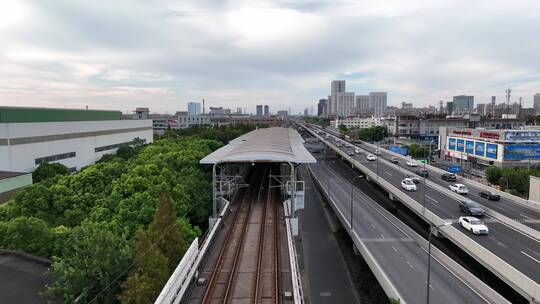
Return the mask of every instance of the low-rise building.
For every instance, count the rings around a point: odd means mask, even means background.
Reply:
[[[14,172],[0,171],[0,204],[6,202],[14,196],[14,194],[23,188],[32,184],[32,174],[30,173]]]
[[[78,170],[85,166],[92,164],[106,154],[114,153],[120,146],[131,144],[136,138],[148,143],[153,142],[152,119],[121,120],[121,111],[80,110],[70,109],[1,107],[0,107],[0,171],[31,172],[40,164],[46,162],[57,162],[63,164],[72,170]]]
[[[525,126],[525,120],[516,118],[512,119],[492,118],[481,118],[479,114],[469,114],[467,115],[454,117],[450,116],[443,118],[433,117],[435,118],[428,118],[416,116],[396,116],[397,126],[395,136],[415,140],[426,141],[434,141],[438,140],[440,127],[459,128],[476,128],[499,129],[516,129]]]

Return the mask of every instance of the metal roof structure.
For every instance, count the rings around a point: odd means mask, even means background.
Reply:
[[[307,151],[303,145],[304,141],[300,135],[295,129],[291,128],[272,127],[258,129],[245,134],[231,141],[225,146],[208,155],[199,162],[202,164],[207,164],[245,162],[280,162],[303,163],[316,163],[315,158]]]

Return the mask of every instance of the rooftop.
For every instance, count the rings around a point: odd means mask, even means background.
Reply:
[[[280,162],[303,163],[316,163],[315,158],[307,151],[303,145],[304,141],[298,132],[294,129],[290,128],[273,127],[271,128],[264,128],[255,130],[241,136],[229,142],[229,144],[215,151],[204,158],[199,162],[202,164],[212,164],[228,162]]]
[[[16,107],[15,107],[0,107],[0,123],[22,123],[45,122],[85,121],[116,120],[120,120],[122,114],[120,111],[100,110],[75,109],[53,108]]]
[[[8,179],[9,178],[16,177],[22,175],[28,174],[29,173],[16,172],[4,171],[0,171],[0,180]]]

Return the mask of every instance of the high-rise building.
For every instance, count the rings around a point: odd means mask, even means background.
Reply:
[[[256,115],[259,116],[263,116],[263,105],[256,105]]]
[[[190,102],[187,104],[188,110],[188,115],[194,116],[202,114],[201,113],[201,104],[199,103],[194,102]]]
[[[269,114],[269,107],[268,105],[264,105],[264,116],[269,116],[270,112]]]
[[[453,99],[453,110],[452,114],[456,114],[473,113],[474,105],[474,96],[458,95],[460,96],[454,96]]]
[[[306,107],[304,110],[304,116],[308,116],[308,111],[310,110]]]
[[[337,112],[339,116],[343,116],[345,117],[349,116],[353,113],[355,105],[355,93],[353,92],[341,92],[337,94]]]
[[[446,113],[450,115],[451,115],[454,109],[454,102],[450,101],[446,103]]]
[[[346,84],[345,80],[333,80],[331,84],[331,94],[329,102],[330,104],[329,113],[337,113],[338,111],[338,105],[337,94],[340,93],[344,93],[346,89]]]
[[[236,114],[242,114],[242,108],[241,107],[237,107],[235,115]]]
[[[370,92],[369,95],[370,97],[369,102],[370,108],[374,109],[374,113],[375,117],[383,117],[387,106],[387,92]]]
[[[486,104],[484,103],[478,103],[476,107],[476,113],[480,114],[484,116],[486,115]]]
[[[370,108],[369,99],[369,95],[356,95],[356,112],[359,113],[364,113],[369,112]]]
[[[540,93],[536,93],[534,96],[534,100],[533,102],[536,115],[540,115]]]
[[[317,116],[326,116],[327,112],[328,99],[319,99],[319,100],[317,108]]]

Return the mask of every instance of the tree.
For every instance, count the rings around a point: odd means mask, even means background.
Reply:
[[[489,183],[494,184],[498,184],[502,175],[502,171],[501,168],[494,166],[489,166],[485,171],[486,177]]]
[[[85,223],[73,229],[69,237],[62,257],[53,257],[53,263],[48,274],[54,279],[47,291],[49,295],[62,297],[65,303],[73,303],[80,295],[80,303],[87,303],[99,294],[98,303],[114,303],[120,288],[119,280],[112,282],[115,278],[123,273],[130,263],[131,257],[131,249],[127,240],[122,236],[114,234],[105,227],[96,223]]]
[[[132,147],[128,145],[124,145],[117,149],[116,155],[119,157],[124,158],[122,159],[127,160],[129,159],[135,155],[135,149]]]
[[[413,157],[418,158],[425,158],[429,156],[430,151],[428,147],[421,146],[416,144],[410,144],[412,145],[408,145],[408,154]]]
[[[177,222],[176,211],[175,207],[169,192],[166,187],[162,186],[159,203],[152,222],[149,226],[148,233],[149,238],[152,243],[157,245],[160,250],[168,260],[168,269],[172,272],[176,267],[183,255],[185,250],[185,243],[181,233],[180,227]]]
[[[339,130],[341,134],[346,134],[348,129],[347,126],[343,125],[345,124],[340,124],[339,126]]]
[[[16,250],[40,256],[49,257],[52,251],[53,247],[51,243],[52,237],[44,221],[31,217],[18,217],[0,226],[0,247],[2,248]]]
[[[162,254],[158,247],[151,243],[147,235],[142,231],[137,232],[137,243],[135,253],[135,266],[126,280],[122,285],[122,293],[119,298],[122,303],[131,304],[138,304],[153,303],[159,294],[159,293],[169,278],[168,262],[167,258]]]
[[[380,141],[386,137],[387,137],[387,128],[384,126],[377,126],[373,127],[361,129],[360,129],[357,134],[358,138],[362,140],[373,142],[374,141]]]
[[[45,162],[40,164],[32,173],[32,177],[34,184],[57,175],[65,175],[69,174],[69,169],[65,165],[58,163],[49,163]]]

